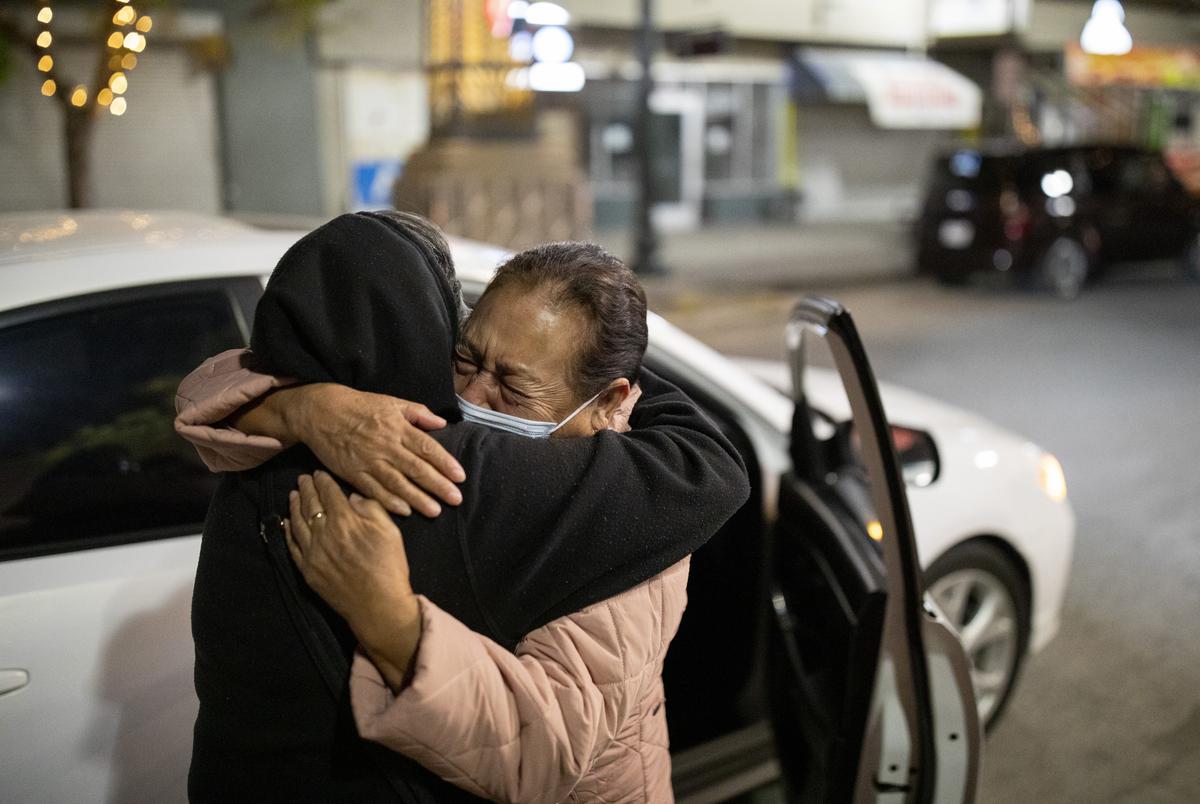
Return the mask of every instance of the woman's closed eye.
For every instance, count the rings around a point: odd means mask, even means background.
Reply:
[[[464,376],[469,376],[478,372],[479,368],[477,363],[464,353],[456,351],[453,358],[454,369],[457,374]]]
[[[503,379],[499,384],[502,398],[507,404],[518,405],[526,403],[531,399],[531,395],[520,390],[514,387]]]

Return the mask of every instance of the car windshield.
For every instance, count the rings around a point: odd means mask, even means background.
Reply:
[[[930,190],[939,190],[943,192],[953,189],[970,189],[978,191],[998,191],[1009,172],[1012,159],[1007,157],[985,156],[973,151],[960,151],[936,161]]]

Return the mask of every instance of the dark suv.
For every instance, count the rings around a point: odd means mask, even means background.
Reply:
[[[1181,257],[1187,272],[1200,277],[1200,201],[1185,190],[1157,152],[1123,146],[1093,145],[1038,149],[1007,153],[958,150],[935,160],[917,233],[917,268],[950,285],[965,281],[972,273],[1006,273],[1067,298],[1077,295],[1086,282],[1111,262]]]

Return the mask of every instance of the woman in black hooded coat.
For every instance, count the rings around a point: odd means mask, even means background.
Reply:
[[[678,389],[643,371],[643,394],[630,419],[631,433],[568,439],[530,439],[459,421],[450,365],[458,328],[459,298],[432,256],[392,219],[367,213],[340,216],[301,240],[282,257],[257,308],[251,346],[265,370],[307,382],[333,382],[422,403],[452,423],[433,435],[464,466],[463,503],[434,519],[405,519],[404,530],[413,586],[472,629],[512,648],[525,632],[623,591],[657,574],[703,544],[745,501],[750,491],[741,457],[716,428]],[[189,785],[191,800],[452,802],[477,800],[407,759],[359,739],[353,726],[347,683],[354,638],[342,620],[305,586],[288,556],[280,523],[298,475],[322,468],[310,451],[297,445],[255,470],[225,475],[213,500],[204,531],[193,600],[198,712]]]

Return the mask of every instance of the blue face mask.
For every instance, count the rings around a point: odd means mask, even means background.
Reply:
[[[563,426],[598,398],[603,392],[603,390],[581,405],[559,423],[532,420],[496,411],[476,405],[457,395],[458,403],[464,420],[507,432],[532,438],[547,438]]]

